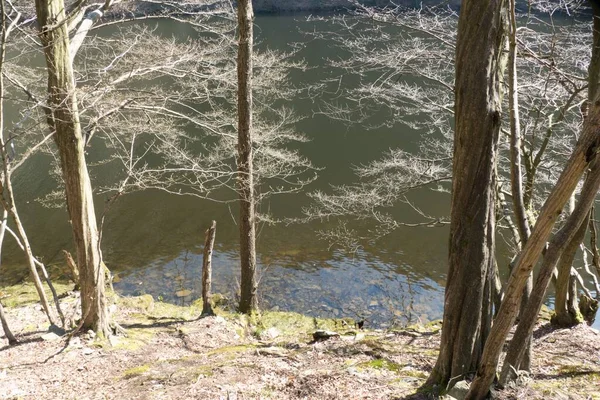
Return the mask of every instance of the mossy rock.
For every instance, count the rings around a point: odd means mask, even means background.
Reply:
[[[320,330],[335,331],[339,333],[345,330],[352,329],[355,325],[354,320],[349,318],[341,319],[320,319],[292,312],[268,311],[261,314],[257,314],[250,317],[248,321],[250,325],[255,327],[254,334],[260,337],[260,333],[272,328],[276,328],[280,333],[280,337],[297,337],[307,335],[312,335],[313,331]]]

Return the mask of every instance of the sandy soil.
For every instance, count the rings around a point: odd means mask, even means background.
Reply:
[[[114,317],[128,332],[127,337],[117,337],[101,344],[89,334],[75,336],[67,346],[66,338],[48,334],[47,325],[37,305],[8,309],[8,319],[21,344],[9,347],[5,338],[0,335],[0,399],[376,399],[429,398],[414,393],[424,381],[435,362],[439,340],[439,324],[397,331],[363,331],[338,321],[324,321],[289,313],[269,313],[253,319],[225,312],[216,317],[198,318],[199,309],[195,307],[183,308],[154,302],[147,296],[140,299],[120,299]],[[498,398],[541,399],[600,399],[600,333],[586,326],[554,331],[543,324],[536,332],[534,344],[535,358],[532,373],[521,377],[518,384],[494,395]],[[312,333],[319,328],[335,329],[343,335],[321,342],[313,342]],[[76,299],[72,295],[64,302],[75,310]]]

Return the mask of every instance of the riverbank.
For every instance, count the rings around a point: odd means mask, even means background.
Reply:
[[[358,329],[351,320],[318,319],[293,313],[271,312],[251,318],[218,308],[216,316],[199,318],[201,304],[182,307],[155,301],[148,295],[130,298],[112,297],[113,318],[127,330],[127,336],[111,338],[109,342],[99,343],[89,334],[77,335],[69,343],[59,330],[50,332],[37,304],[18,304],[19,290],[3,290],[3,302],[12,305],[7,310],[7,316],[20,345],[10,347],[2,334],[0,341],[0,399],[219,399],[356,399],[431,398],[425,394],[415,394],[428,375],[436,359],[441,326],[439,322],[392,331]],[[532,375],[520,377],[520,385],[496,394],[495,398],[600,399],[600,333],[586,326],[554,331],[542,322],[535,333]],[[77,313],[78,293],[65,292],[61,300],[66,316]],[[339,335],[323,341],[314,341],[313,334],[318,330],[332,331]],[[28,293],[30,289],[24,285],[21,292]]]

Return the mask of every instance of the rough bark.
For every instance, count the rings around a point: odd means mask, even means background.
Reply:
[[[506,59],[504,54],[503,0],[464,0],[459,19],[456,53],[455,108],[455,125],[449,254],[449,268],[445,294],[443,326],[439,356],[427,384],[445,384],[452,378],[458,378],[475,370],[491,323],[492,310],[491,303],[495,242],[495,167],[501,119],[501,79]]]
[[[253,9],[251,0],[239,0],[238,5],[238,19],[239,41],[237,70],[238,78],[238,178],[240,206],[240,218],[239,222],[240,236],[241,287],[239,311],[245,313],[250,313],[257,308],[256,257],[255,226],[255,199],[253,175],[252,117],[252,100],[253,36]]]
[[[110,333],[104,289],[104,274],[102,270],[97,227],[91,184],[84,155],[84,141],[82,136],[75,90],[75,81],[72,68],[64,4],[64,0],[35,0],[38,20],[39,34],[45,53],[48,77],[48,123],[55,132],[54,138],[58,149],[66,196],[67,207],[72,227],[74,242],[77,253],[77,262],[80,272],[82,317],[82,329],[92,329],[102,338]]]
[[[202,284],[202,292],[203,304],[202,315],[213,315],[214,313],[212,308],[211,299],[212,268],[212,254],[215,240],[216,230],[216,221],[213,220],[210,228],[206,230],[205,237],[205,241],[203,255]]]

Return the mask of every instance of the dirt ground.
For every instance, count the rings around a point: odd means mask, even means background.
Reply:
[[[89,334],[78,335],[67,344],[66,338],[50,333],[38,305],[7,308],[9,322],[21,344],[9,347],[4,336],[0,336],[0,392],[0,399],[404,399],[424,399],[432,396],[414,393],[424,382],[436,359],[440,328],[439,323],[396,331],[357,330],[350,321],[320,320],[292,313],[270,312],[251,319],[224,311],[213,317],[199,318],[199,308],[195,305],[184,308],[153,301],[149,295],[138,298],[118,298],[113,316],[127,331],[127,336],[100,343]],[[531,375],[520,376],[518,384],[494,394],[497,399],[600,399],[600,333],[586,326],[553,331],[548,325],[541,325],[535,333],[534,346],[535,358]],[[312,333],[317,329],[328,329],[342,334],[321,342],[313,342]],[[63,299],[64,307],[74,313],[77,298],[72,294]]]

